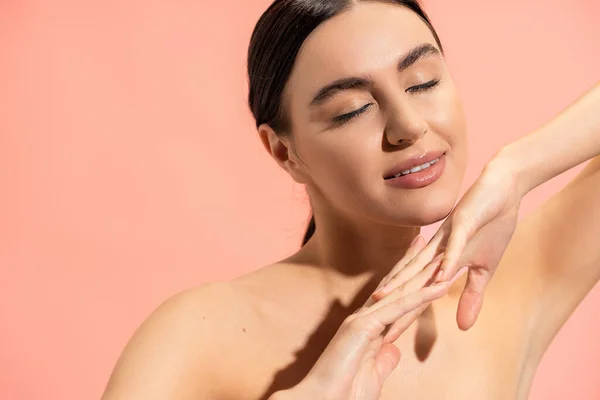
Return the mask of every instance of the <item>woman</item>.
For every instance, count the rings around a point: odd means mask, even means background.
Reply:
[[[546,126],[500,150],[454,209],[467,160],[465,122],[456,87],[446,66],[439,38],[416,1],[340,1],[276,0],[255,27],[249,50],[250,105],[265,149],[295,181],[306,185],[314,215],[304,246],[288,258],[229,283],[212,284],[178,295],[163,304],[141,327],[122,354],[103,397],[108,399],[526,399],[537,364],[556,332],[600,277],[600,111],[600,86],[594,88]],[[519,202],[528,191],[561,172],[594,158],[566,188],[517,225]],[[419,234],[421,227],[448,217],[428,245]],[[470,267],[465,275],[457,272],[462,266]]]

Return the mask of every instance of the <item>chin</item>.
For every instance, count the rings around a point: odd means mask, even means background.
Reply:
[[[425,226],[433,224],[438,222],[444,219],[449,215],[452,210],[452,206],[447,207],[442,207],[434,209],[419,210],[415,212],[414,216],[411,216],[410,221],[410,226]]]
[[[416,196],[405,202],[401,207],[395,206],[391,206],[388,222],[390,219],[393,224],[403,226],[425,226],[433,224],[444,219],[450,214],[454,207],[457,197],[457,192],[449,189],[439,190],[427,193],[427,196]]]

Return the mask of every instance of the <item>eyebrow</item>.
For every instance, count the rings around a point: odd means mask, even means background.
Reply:
[[[345,90],[356,89],[360,90],[372,87],[372,82],[369,78],[352,77],[336,80],[320,89],[310,103],[310,107],[319,105],[338,93]],[[425,43],[417,46],[410,50],[398,63],[398,72],[402,72],[420,60],[426,57],[431,56],[441,57],[441,53],[436,47],[429,43]]]

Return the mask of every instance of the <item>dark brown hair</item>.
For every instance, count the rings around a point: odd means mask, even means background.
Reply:
[[[282,94],[301,46],[312,31],[323,22],[343,12],[360,0],[275,0],[261,16],[254,29],[250,42],[248,53],[249,105],[258,127],[265,122],[279,135],[290,135],[290,125],[282,106]],[[403,6],[415,12],[429,27],[441,51],[443,50],[440,40],[427,15],[417,0],[379,0],[384,2]],[[312,215],[301,245],[306,244],[316,229],[314,218]]]

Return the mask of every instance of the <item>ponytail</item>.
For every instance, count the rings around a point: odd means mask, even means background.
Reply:
[[[309,222],[302,242],[302,246],[306,245],[306,244],[314,234],[316,227],[314,217],[312,214]]]

